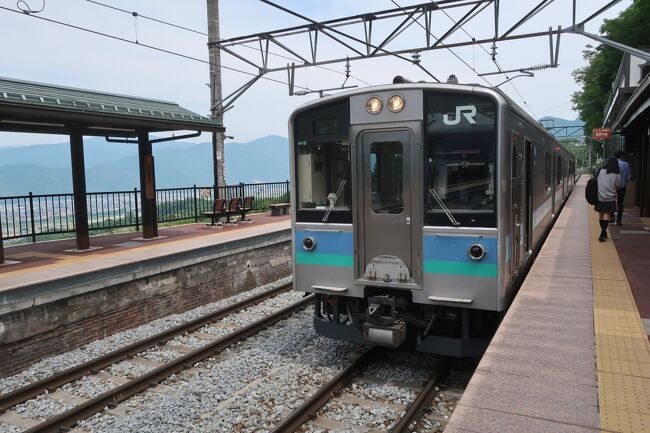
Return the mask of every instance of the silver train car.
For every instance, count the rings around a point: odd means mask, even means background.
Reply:
[[[406,83],[367,88],[325,97],[299,107],[290,117],[292,235],[294,259],[294,287],[298,290],[316,294],[313,321],[316,332],[330,338],[395,347],[406,344],[421,351],[451,356],[480,356],[486,348],[523,275],[575,182],[575,158],[532,118],[499,90],[475,85]]]

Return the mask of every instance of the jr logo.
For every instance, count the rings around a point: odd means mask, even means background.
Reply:
[[[476,122],[474,118],[477,112],[476,107],[472,105],[467,105],[463,106],[456,106],[456,111],[454,120],[450,120],[448,114],[443,114],[443,120],[444,124],[452,126],[460,124],[461,118],[461,114],[465,117],[470,124],[475,124]]]

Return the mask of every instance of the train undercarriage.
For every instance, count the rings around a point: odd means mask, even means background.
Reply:
[[[368,288],[365,298],[357,298],[316,294],[314,316],[313,320],[315,329],[319,335],[364,344],[373,344],[388,347],[406,347],[429,353],[458,357],[478,357],[482,355],[497,327],[501,316],[496,312],[438,305],[413,304],[409,293],[397,290],[382,290]]]

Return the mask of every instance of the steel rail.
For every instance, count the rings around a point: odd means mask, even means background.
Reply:
[[[23,433],[43,433],[47,432],[56,433],[72,427],[79,421],[100,412],[107,407],[113,407],[122,401],[159,383],[172,375],[189,368],[197,363],[210,357],[228,347],[290,316],[296,312],[305,308],[313,301],[315,295],[311,294],[297,302],[269,316],[248,325],[205,346],[178,358],[139,377],[85,402],[78,406],[54,417],[48,419],[42,423],[27,430]]]
[[[429,407],[435,396],[434,388],[439,382],[440,377],[447,369],[446,365],[444,362],[440,367],[436,369],[432,376],[418,395],[414,401],[410,404],[405,413],[396,426],[391,429],[391,433],[409,433],[413,431],[412,424],[417,423],[422,416],[426,408]]]
[[[228,315],[266,300],[290,288],[291,283],[259,294],[217,311],[200,317],[114,351],[79,365],[60,372],[34,383],[0,396],[0,414],[18,404],[22,403],[43,393],[47,390],[53,391],[63,385],[78,379],[86,375],[94,373],[106,367],[187,332],[191,332]]]
[[[343,370],[327,383],[323,386],[304,403],[293,411],[286,419],[272,430],[271,433],[292,433],[307,421],[311,417],[326,403],[332,398],[333,394],[348,384],[353,378],[355,373],[361,368],[366,365],[373,355],[377,351],[376,347],[371,347],[364,352]]]

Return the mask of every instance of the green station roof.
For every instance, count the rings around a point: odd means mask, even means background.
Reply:
[[[173,102],[135,97],[5,78],[0,77],[0,131],[34,132],[67,134],[71,127],[81,128],[86,135],[134,136],[139,131],[153,132],[183,130],[211,132],[224,130],[222,123],[200,115],[184,108]]]

